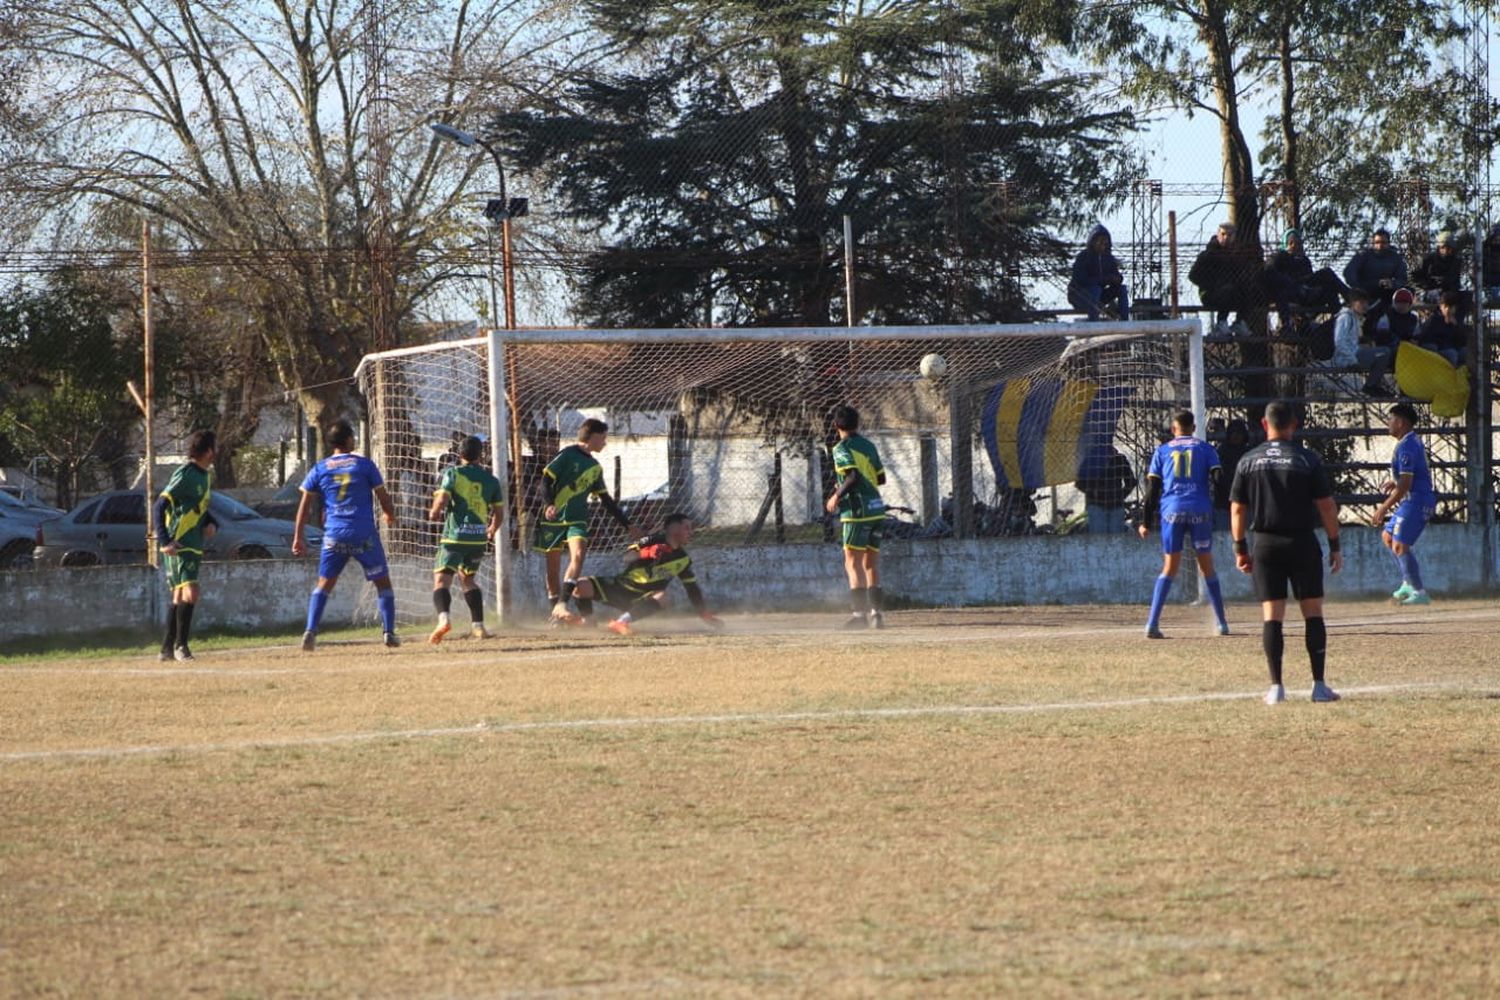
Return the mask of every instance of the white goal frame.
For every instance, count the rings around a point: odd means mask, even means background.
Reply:
[[[487,347],[488,429],[494,464],[503,470],[506,462],[520,463],[519,439],[512,424],[505,347],[524,344],[589,345],[662,343],[759,343],[803,340],[833,343],[845,341],[852,345],[894,341],[904,342],[1040,338],[1066,338],[1077,341],[1163,337],[1183,337],[1187,347],[1190,405],[1202,437],[1206,424],[1203,327],[1198,319],[1163,320],[1062,323],[865,327],[682,328],[663,329],[491,328],[476,338],[396,349],[364,356],[354,375],[356,383],[368,363],[429,352],[444,347]],[[508,543],[495,545],[496,600],[501,626],[515,623],[511,590],[511,548]],[[509,495],[509,476],[497,473],[502,488],[503,522],[498,537],[508,540],[516,526],[517,513]],[[506,443],[503,461],[495,441]]]

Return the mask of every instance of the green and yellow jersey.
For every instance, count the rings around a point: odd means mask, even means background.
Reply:
[[[500,484],[497,478],[486,469],[476,464],[463,464],[449,468],[444,473],[435,493],[448,499],[441,541],[445,545],[483,546],[487,544],[486,532],[492,511],[502,506]]]
[[[550,523],[587,523],[589,519],[588,498],[590,494],[605,494],[602,467],[584,445],[576,444],[563,449],[546,467],[543,474],[546,491],[550,503],[558,508],[557,515]]]
[[[166,499],[165,522],[168,537],[159,541],[163,545],[177,541],[182,552],[201,554],[204,546],[203,527],[208,516],[211,493],[210,474],[196,464],[191,462],[178,467],[159,496]]]
[[[832,456],[837,478],[841,484],[853,471],[856,481],[843,495],[839,503],[840,520],[844,522],[879,521],[885,517],[885,511],[878,487],[884,480],[884,471],[877,449],[869,440],[857,434],[852,434],[833,447]]]
[[[696,588],[696,580],[689,555],[684,549],[674,548],[667,543],[664,534],[655,534],[629,547],[632,558],[625,568],[615,579],[630,588],[645,594],[665,589],[673,579],[679,579],[687,589]]]

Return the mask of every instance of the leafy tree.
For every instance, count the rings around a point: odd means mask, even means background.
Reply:
[[[1312,237],[1360,242],[1371,227],[1389,219],[1397,208],[1395,201],[1402,177],[1420,178],[1450,207],[1469,197],[1465,166],[1471,141],[1492,143],[1494,138],[1467,135],[1472,86],[1442,47],[1464,29],[1455,21],[1453,5],[1435,0],[1375,0],[1355,5],[1325,0],[1305,4],[1291,0],[1259,0],[1261,61],[1269,71],[1277,108],[1267,121],[1259,159],[1268,180],[1287,182],[1287,219]]]
[[[60,506],[71,506],[78,498],[87,465],[121,458],[127,448],[125,429],[133,427],[138,418],[124,391],[125,380],[137,377],[141,359],[139,350],[117,336],[110,324],[111,304],[77,280],[77,276],[64,273],[41,291],[17,291],[0,302],[0,431],[22,455],[44,455],[50,460]]]
[[[585,322],[608,325],[826,325],[844,322],[841,217],[851,215],[860,240],[861,315],[876,323],[994,321],[1014,318],[1025,308],[1022,286],[1006,261],[1060,255],[1054,231],[1076,226],[1123,188],[1136,162],[1120,142],[1134,124],[1130,113],[1090,101],[1088,79],[1048,64],[1040,41],[1062,28],[1052,5],[1028,0],[869,3],[816,0],[588,0],[585,13],[614,56],[613,70],[578,73],[562,96],[544,111],[499,114],[492,131],[575,225],[599,241],[582,255],[578,313]]]

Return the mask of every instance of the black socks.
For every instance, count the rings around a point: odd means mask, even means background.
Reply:
[[[1264,650],[1272,684],[1282,685],[1282,663],[1284,647],[1283,625],[1282,621],[1264,621],[1262,637]],[[1320,626],[1322,619],[1318,619]]]
[[[874,612],[879,612],[883,611],[883,589],[879,586],[870,586],[868,590],[870,609]]]
[[[851,588],[851,609],[853,614],[866,615],[870,609],[870,588]]]
[[[477,586],[473,590],[464,591],[463,596],[469,610],[472,622],[477,625],[483,623],[484,609],[482,592]]]
[[[1305,642],[1310,662],[1313,680],[1318,683],[1324,682],[1326,651],[1326,627],[1323,617],[1312,617],[1305,620]]]
[[[176,629],[175,646],[180,648],[187,646],[195,604],[184,602],[175,606]]]
[[[451,591],[447,588],[433,590],[433,603],[437,612],[447,614],[451,609]]]
[[[175,649],[178,623],[177,614],[178,605],[174,604],[169,607],[169,611],[166,617],[166,629],[161,652],[167,655],[171,655]]]

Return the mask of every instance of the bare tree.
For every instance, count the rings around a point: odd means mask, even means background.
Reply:
[[[224,324],[226,330],[252,330],[282,385],[295,388],[311,419],[325,428],[346,404],[347,379],[364,353],[392,337],[454,269],[452,254],[464,241],[465,194],[483,163],[446,153],[425,128],[429,120],[473,120],[544,97],[549,81],[589,51],[565,22],[566,6],[546,0],[368,0],[353,6],[334,0],[19,0],[10,43],[34,82],[18,111],[34,128],[11,134],[16,140],[0,170],[0,187],[58,215],[76,217],[100,200],[148,214],[192,263],[220,268],[248,322]]]

